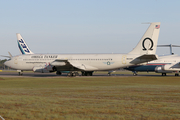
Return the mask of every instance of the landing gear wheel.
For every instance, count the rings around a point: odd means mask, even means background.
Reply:
[[[166,76],[166,73],[162,73],[162,76]]]
[[[137,76],[137,74],[135,73],[133,73],[133,76]]]
[[[79,76],[79,73],[77,72],[75,72],[75,76]]]
[[[69,77],[74,77],[79,76],[79,73],[77,72],[70,72],[66,75]]]
[[[92,76],[93,74],[93,72],[88,72],[82,71],[82,76]]]
[[[69,77],[72,77],[72,72],[70,72],[66,75]]]
[[[133,72],[133,76],[137,76],[137,72],[135,71],[131,71]]]
[[[87,75],[85,76],[92,76],[92,72],[88,72],[86,73]]]
[[[59,70],[58,72],[57,70],[56,75],[61,75],[62,74]]]
[[[19,76],[22,76],[24,74],[22,72],[18,72]]]
[[[178,72],[177,74],[176,72],[175,76],[179,76]]]
[[[82,76],[86,76],[84,71],[81,71],[82,75],[81,73]]]
[[[17,71],[20,77],[21,76],[23,75],[23,70],[17,70]]]

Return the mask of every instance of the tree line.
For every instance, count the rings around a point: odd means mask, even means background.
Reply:
[[[4,61],[5,62],[8,60],[6,59],[2,59],[4,60],[0,60],[0,69],[10,69],[8,67],[4,65]]]

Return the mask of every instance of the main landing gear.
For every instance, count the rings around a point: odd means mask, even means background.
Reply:
[[[61,75],[62,74],[59,70],[58,72],[57,70],[56,75]]]
[[[166,73],[162,73],[162,76],[166,76]],[[179,76],[179,73],[175,73],[175,76]]]
[[[117,71],[108,71],[108,76],[111,76],[111,72],[112,73]]]
[[[175,76],[179,76],[178,72],[177,74],[176,72]]]
[[[70,72],[66,75],[69,77],[74,77],[79,76],[79,73],[77,72]]]
[[[76,71],[68,71],[66,72],[68,77],[74,77],[79,76],[79,73]],[[85,71],[81,71],[83,77],[84,76],[92,76],[93,75],[93,71],[87,71],[89,72]],[[60,75],[65,72],[57,71],[56,70],[56,75]]]
[[[86,72],[84,71],[80,71],[82,72],[82,76],[92,76],[93,75],[93,71]]]

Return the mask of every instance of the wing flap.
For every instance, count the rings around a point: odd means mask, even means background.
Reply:
[[[77,62],[70,62],[70,64],[73,64],[71,65],[79,69],[89,71],[93,70],[97,70],[98,68],[88,65],[79,63]]]
[[[56,60],[50,63],[50,65],[57,67],[67,67],[65,66],[70,67],[74,67],[81,70],[91,71],[92,70],[97,70],[98,68],[88,65],[77,62],[74,62],[63,59],[56,59]]]

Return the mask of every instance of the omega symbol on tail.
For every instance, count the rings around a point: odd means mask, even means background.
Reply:
[[[150,50],[154,50],[152,49],[154,44],[153,43],[152,39],[150,38],[145,38],[142,43],[143,50],[148,50],[146,49]],[[145,46],[145,41],[148,40],[151,42],[151,46],[149,47],[148,45],[149,48],[146,48],[147,46]]]

